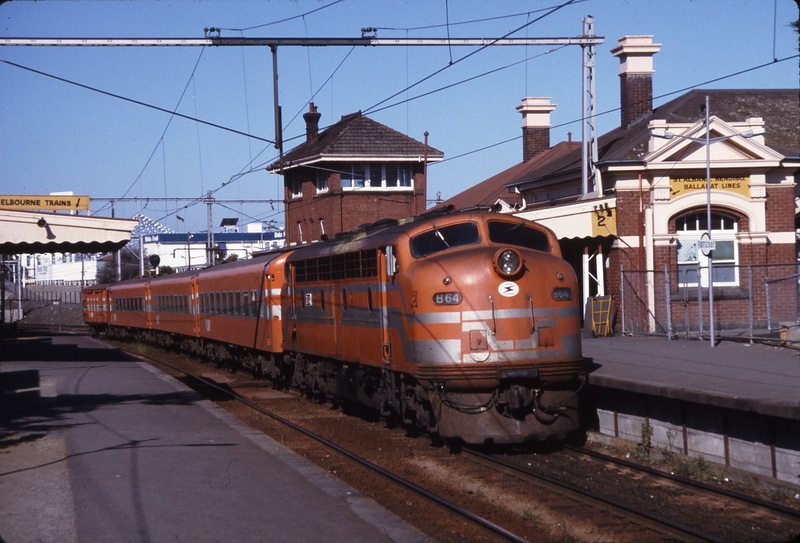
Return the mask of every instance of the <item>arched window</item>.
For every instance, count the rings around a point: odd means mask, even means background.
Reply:
[[[680,287],[696,287],[699,281],[701,287],[708,287],[708,263],[711,256],[714,286],[739,286],[739,272],[738,268],[739,258],[737,238],[738,228],[738,219],[730,215],[719,213],[712,213],[710,235],[716,246],[713,251],[699,250],[698,243],[701,239],[708,239],[707,212],[696,212],[675,219],[677,239],[677,259]]]

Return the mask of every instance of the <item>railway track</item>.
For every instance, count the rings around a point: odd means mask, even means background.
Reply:
[[[779,519],[795,524],[800,532],[800,509],[789,507],[740,492],[709,484],[686,477],[663,471],[591,450],[565,445],[564,449],[574,455],[590,457],[600,462],[615,465],[623,469],[643,473],[653,478],[657,481],[664,481],[670,484],[676,484],[695,491],[703,493],[713,499],[726,498],[743,504],[748,507],[761,510]]]
[[[492,536],[491,541],[501,541],[515,543],[529,543],[527,540],[467,509],[458,505],[435,493],[419,486],[407,479],[372,462],[308,429],[258,405],[233,389],[235,388],[258,387],[263,386],[258,382],[249,382],[239,383],[235,386],[222,386],[210,380],[194,374],[182,368],[151,356],[123,349],[129,355],[146,359],[185,375],[196,382],[201,389],[210,388],[217,394],[225,395],[253,410],[278,422],[282,425],[313,440],[341,456],[378,475],[394,484],[414,493],[419,497],[473,524],[481,530]]]
[[[528,454],[501,456],[491,456],[475,451],[465,451],[475,461],[512,475],[519,479],[551,490],[555,496],[550,503],[570,514],[579,514],[584,506],[591,516],[606,515],[601,521],[609,538],[615,540],[623,534],[642,541],[793,541],[800,537],[800,511],[739,492],[668,473],[590,450],[567,446],[560,455],[573,457],[573,463],[560,462],[558,454],[549,455],[542,463],[542,455]]]
[[[558,511],[567,516],[587,519],[603,529],[603,537],[613,541],[623,539],[637,541],[697,541],[720,542],[724,540],[669,520],[659,515],[652,514],[618,500],[605,497],[543,473],[466,448],[463,453],[473,459],[476,463],[507,474],[517,479],[519,484],[535,486],[550,494],[547,500],[549,509]]]
[[[460,455],[449,454],[441,448],[420,445],[421,440],[397,439],[397,433],[372,425],[357,417],[347,416],[329,406],[317,405],[298,397],[297,393],[287,394],[267,390],[265,381],[253,380],[241,373],[222,385],[175,366],[173,370],[200,380],[193,386],[215,401],[238,396],[239,404],[263,419],[267,418],[315,440],[330,452],[316,457],[336,456],[369,469],[379,478],[417,497],[401,499],[408,512],[399,514],[425,532],[427,522],[439,522],[441,513],[421,519],[419,513],[422,509],[448,510],[461,530],[467,525],[473,526],[469,536],[462,531],[456,536],[433,536],[442,541],[739,541],[785,541],[800,533],[799,513],[780,508],[753,513],[754,508],[766,505],[757,501],[731,510],[752,520],[754,528],[725,533],[706,526],[682,522],[680,508],[661,505],[653,511],[652,504],[626,503],[624,496],[655,492],[645,480],[658,474],[642,474],[636,464],[598,455],[590,460],[585,450],[569,448],[545,454],[511,454],[502,459],[466,450]],[[349,434],[365,436],[362,443],[347,442],[347,448],[335,444],[343,442],[338,431],[317,422],[316,430],[328,435],[322,438],[296,424],[299,419],[304,425],[316,417],[331,417],[338,413],[337,421],[351,427]],[[604,483],[597,488],[585,488],[585,480],[568,482],[567,473],[576,469],[556,466],[556,459],[570,457],[579,464],[596,466],[590,478]],[[258,398],[277,394],[293,398],[299,406],[311,405],[310,412],[297,413],[280,408],[282,416],[264,409]],[[687,501],[688,491],[678,490],[678,480],[654,484],[676,501]],[[192,360],[194,372],[213,376],[218,382],[227,381],[225,370],[207,371],[211,367]],[[347,470],[341,461],[330,459],[324,467],[341,477]],[[610,487],[619,478],[629,490],[613,492]],[[380,447],[397,452],[395,456],[379,458]],[[401,451],[396,446],[414,443],[415,452]],[[256,428],[259,424],[240,412],[235,414]],[[157,358],[145,356],[168,369],[174,366]],[[722,499],[705,495],[703,501],[723,503]],[[267,432],[282,443],[284,433]],[[425,473],[404,477],[419,466]],[[383,494],[398,494],[398,490],[385,490]],[[168,360],[181,358],[163,353]],[[536,462],[543,462],[537,473]]]

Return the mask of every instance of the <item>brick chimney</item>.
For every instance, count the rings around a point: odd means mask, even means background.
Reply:
[[[527,161],[541,153],[550,149],[550,112],[556,108],[556,104],[550,104],[550,97],[528,97],[523,99],[521,104],[515,108],[524,116],[522,121],[523,139],[523,161]]]
[[[309,102],[309,112],[305,113],[303,117],[306,123],[306,131],[307,141],[316,141],[319,131],[319,120],[321,116],[313,102]]]
[[[652,85],[653,63],[653,55],[660,51],[661,45],[652,43],[653,35],[643,35],[639,36],[626,36],[619,39],[619,45],[611,50],[612,55],[620,58],[621,126],[626,128],[644,116],[652,113],[653,107],[652,101],[653,93]]]

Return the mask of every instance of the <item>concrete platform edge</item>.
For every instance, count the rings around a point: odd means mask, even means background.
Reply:
[[[264,434],[250,427],[240,420],[209,400],[201,400],[197,404],[237,432],[246,437],[262,449],[268,452],[288,467],[304,476],[307,480],[331,496],[344,500],[355,514],[398,543],[433,543],[432,539],[338,478]],[[192,390],[169,375],[145,362],[139,362],[140,366],[151,372],[178,390],[183,392]]]
[[[592,386],[611,388],[649,395],[657,396],[740,411],[793,420],[800,420],[800,403],[796,406],[769,402],[762,399],[741,397],[727,396],[718,391],[713,393],[688,389],[683,389],[644,382],[590,374],[588,384]]]

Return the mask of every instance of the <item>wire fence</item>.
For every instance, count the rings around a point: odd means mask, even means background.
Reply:
[[[714,279],[710,295],[708,287],[709,268],[697,266],[658,270],[621,270],[620,309],[621,330],[623,334],[697,338],[709,337],[712,327],[709,317],[713,303],[713,329],[716,337],[731,337],[757,339],[780,339],[788,341],[800,341],[800,276],[796,263],[741,266],[727,265],[711,266]]]

